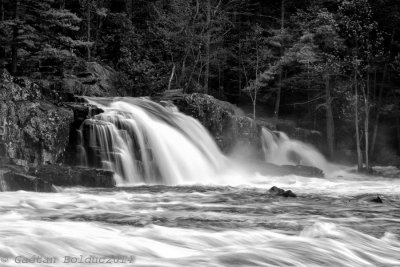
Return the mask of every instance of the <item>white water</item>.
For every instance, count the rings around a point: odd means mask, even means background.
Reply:
[[[0,266],[111,266],[107,264],[63,264],[65,256],[74,257],[125,257],[134,256],[135,264],[113,264],[112,266],[304,266],[346,266],[350,267],[379,266],[400,266],[400,219],[399,190],[393,195],[384,195],[385,205],[368,202],[363,196],[352,195],[329,197],[315,185],[308,184],[309,189],[315,190],[312,194],[300,193],[297,199],[279,198],[266,194],[264,189],[249,187],[216,187],[194,186],[188,187],[146,186],[108,190],[91,189],[64,189],[55,194],[20,192],[0,193],[0,256],[9,260]],[[58,262],[49,264],[19,264],[13,263],[18,256],[56,257]],[[372,192],[377,189],[373,184],[363,184]],[[392,180],[386,182],[386,187],[391,186]]]
[[[325,174],[329,174],[338,168],[332,164],[330,164],[320,152],[312,146],[301,141],[290,139],[285,133],[281,132],[274,133],[264,128],[262,130],[262,142],[264,154],[267,161],[278,165],[303,165],[316,167],[324,171]]]
[[[225,166],[226,160],[209,134],[198,121],[175,110],[166,108],[156,103],[146,99],[123,98],[115,101],[103,99],[89,99],[90,103],[94,104],[105,111],[91,119],[86,120],[82,126],[81,131],[88,131],[89,139],[80,146],[86,148],[86,152],[81,154],[86,158],[80,161],[89,163],[89,159],[100,158],[100,166],[94,166],[110,169],[116,172],[118,185],[143,183],[152,184],[165,184],[174,185],[188,183],[210,183],[219,179],[219,171]]]

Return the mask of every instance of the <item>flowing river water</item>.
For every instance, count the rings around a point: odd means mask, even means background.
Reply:
[[[97,160],[91,163],[116,171],[119,187],[112,189],[58,188],[58,193],[0,192],[0,266],[229,266],[400,266],[400,175],[396,168],[381,168],[382,172],[391,173],[391,178],[353,174],[344,167],[330,165],[326,178],[310,178],[295,176],[267,176],[247,171],[221,154],[207,134],[195,121],[179,114],[160,116],[158,107],[151,104],[138,112],[129,102],[118,103],[98,117],[87,123],[92,140],[81,141],[81,161],[86,163],[97,152]],[[320,154],[303,144],[294,141],[293,147],[305,163],[321,162]],[[271,145],[278,154],[292,142],[285,137],[273,146],[270,135],[266,135],[266,157],[271,156]],[[285,198],[272,195],[267,191],[272,185],[294,191],[298,198]],[[378,193],[384,203],[370,202]],[[148,125],[150,110],[158,114]],[[127,146],[139,146],[138,150],[126,150]],[[285,163],[290,160],[281,153]],[[136,137],[129,138],[131,129]]]

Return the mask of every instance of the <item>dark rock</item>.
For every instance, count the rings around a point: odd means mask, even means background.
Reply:
[[[54,165],[42,165],[30,171],[30,173],[40,178],[57,186],[74,186],[97,187],[101,187],[110,188],[115,187],[116,183],[114,177],[113,178],[114,172],[110,171],[94,169],[78,167],[74,167]]]
[[[274,186],[270,188],[269,191],[270,192],[274,194],[281,195],[283,195],[285,192],[286,191],[282,189],[275,186]]]
[[[381,196],[377,196],[377,197],[370,200],[371,202],[378,203],[383,203],[383,200],[379,197]]]
[[[284,166],[277,165],[260,160],[254,159],[243,161],[241,158],[242,163],[244,164],[245,168],[252,172],[256,172],[266,176],[279,176],[294,175],[306,177],[323,178],[324,176],[323,171],[317,168],[313,167],[299,165],[295,166],[289,165],[282,165]]]
[[[290,190],[286,190],[286,191],[283,189],[279,188],[275,186],[274,186],[270,188],[269,191],[271,193],[278,196],[288,197],[292,197],[294,198],[298,196],[295,194]]]
[[[100,113],[105,112],[95,106],[85,103],[81,102],[79,103],[62,103],[61,105],[72,110],[74,115],[73,123],[70,125],[68,146],[66,148],[63,158],[63,163],[70,165],[77,165],[77,160],[78,146],[82,140],[82,136],[80,135],[79,131],[83,122],[87,119]]]
[[[5,123],[5,132],[2,136],[2,142],[5,147],[5,156],[10,159],[17,160],[22,160],[34,165],[43,164],[47,162],[54,163],[58,161],[62,156],[68,143],[70,126],[73,121],[73,112],[69,109],[56,106],[52,103],[40,100],[34,101],[0,101],[0,122]]]
[[[13,78],[4,68],[0,74],[0,101],[19,101],[34,100],[43,99],[42,93],[40,87],[35,83],[28,79],[29,78],[23,77]]]
[[[54,192],[56,191],[52,184],[39,178],[32,176],[24,174],[11,171],[7,171],[0,174],[0,191],[15,191],[22,190],[26,191],[43,192]]]
[[[288,190],[284,192],[282,196],[287,197],[294,197],[294,198],[298,196],[291,191],[292,190]]]

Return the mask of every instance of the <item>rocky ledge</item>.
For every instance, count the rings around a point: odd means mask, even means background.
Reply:
[[[114,173],[111,171],[95,169],[79,167],[75,167],[54,165],[42,165],[30,171],[29,174],[36,176],[45,181],[58,186],[73,186],[96,187],[111,188],[117,186],[114,178]]]
[[[43,192],[55,192],[56,190],[52,184],[37,177],[21,173],[18,173],[8,170],[4,171],[0,171],[0,191],[15,191],[22,190],[26,191]]]

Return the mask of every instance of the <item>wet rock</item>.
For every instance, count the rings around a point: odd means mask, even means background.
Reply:
[[[315,167],[300,165],[292,166],[294,165],[282,165],[281,167],[288,171],[289,173],[300,176],[307,177],[323,178],[324,176],[324,172],[321,170]]]
[[[44,180],[57,186],[73,186],[96,187],[100,187],[111,188],[117,186],[114,178],[114,173],[110,171],[95,169],[79,167],[74,167],[54,165],[42,165],[30,171],[30,173]]]
[[[377,197],[371,199],[370,201],[376,203],[383,203],[383,200],[379,197],[381,196],[377,196]]]
[[[269,191],[271,193],[278,196],[288,197],[292,197],[294,198],[298,196],[295,194],[290,190],[286,190],[286,191],[283,189],[279,188],[275,186],[274,186],[270,188]]]
[[[38,192],[54,192],[56,191],[52,184],[39,178],[21,173],[17,173],[12,171],[3,171],[0,175],[0,191],[16,191],[20,190]]]
[[[244,163],[246,168],[247,169],[252,172],[256,172],[262,175],[267,176],[279,176],[294,175],[306,177],[321,178],[325,177],[323,171],[317,168],[313,167],[299,165],[295,166],[289,165],[283,165],[283,166],[265,162],[261,160],[253,159],[245,161],[239,160]]]

